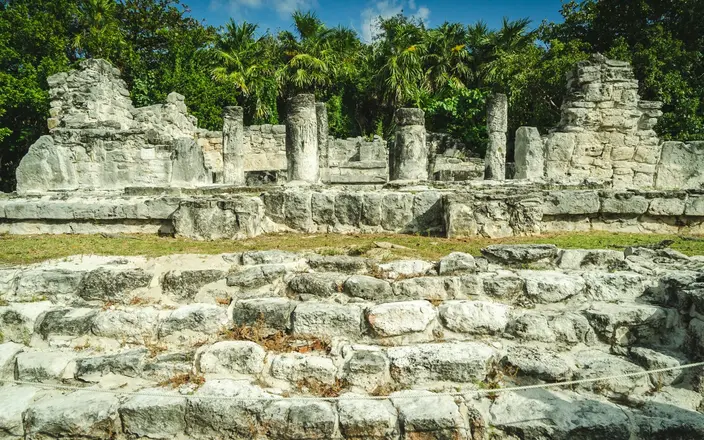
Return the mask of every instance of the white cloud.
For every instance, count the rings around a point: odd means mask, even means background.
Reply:
[[[430,16],[430,9],[425,6],[417,7],[415,0],[380,0],[364,9],[361,14],[361,34],[363,41],[370,43],[381,31],[379,25],[379,17],[384,18],[388,18],[401,13],[418,19],[427,24]]]

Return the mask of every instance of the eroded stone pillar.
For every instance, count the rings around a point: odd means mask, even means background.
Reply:
[[[393,159],[394,163],[392,170],[391,180],[428,180],[428,147],[426,141],[426,136],[424,112],[420,109],[414,108],[402,108],[396,110],[395,117],[396,128]]]
[[[244,160],[244,127],[243,108],[238,106],[230,106],[224,108],[223,119],[223,183],[233,185],[245,185]]]
[[[487,100],[487,128],[489,140],[485,156],[485,180],[504,180],[506,171],[507,117],[508,107],[506,94],[495,94]]]
[[[328,173],[329,167],[328,135],[329,133],[328,116],[326,104],[322,102],[316,102],[317,133],[319,156],[320,179],[326,183],[329,179]]]
[[[542,180],[544,177],[544,151],[543,142],[537,128],[533,127],[519,127],[516,133],[514,158],[515,156],[515,179]]]
[[[318,126],[314,94],[300,94],[289,99],[288,106],[288,113],[286,123],[286,150],[288,177],[288,181],[303,181],[317,184],[319,175],[318,136]]]

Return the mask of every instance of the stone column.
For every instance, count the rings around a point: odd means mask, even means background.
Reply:
[[[428,147],[426,141],[426,137],[424,112],[420,109],[412,108],[402,108],[396,110],[395,117],[396,128],[393,159],[394,163],[392,170],[391,180],[428,180]]]
[[[503,94],[494,94],[487,102],[487,128],[489,140],[485,156],[485,180],[504,180],[506,171],[507,117],[507,97]]]
[[[527,179],[533,181],[544,179],[544,153],[543,142],[537,128],[533,127],[521,127],[516,131],[515,146],[515,179]]]
[[[318,136],[318,127],[314,94],[300,94],[289,99],[288,106],[288,114],[286,122],[286,149],[288,176],[288,181],[303,181],[317,184],[319,175]]]
[[[329,165],[328,156],[328,138],[329,130],[327,109],[325,103],[321,102],[316,102],[317,132],[319,155],[320,179],[325,182],[329,181],[328,170]]]
[[[238,106],[230,106],[224,108],[223,121],[223,183],[231,185],[245,185],[244,160],[244,131],[243,108]]]

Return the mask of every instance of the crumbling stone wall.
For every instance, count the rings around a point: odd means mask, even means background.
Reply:
[[[343,139],[329,138],[327,144],[327,158],[326,183],[359,183],[382,184],[387,182],[389,173],[388,166],[388,150],[387,143],[381,138],[376,136],[370,141],[362,137]],[[321,163],[321,171],[325,165]]]
[[[607,59],[600,55],[594,55],[589,60],[578,63],[567,79],[568,94],[562,107],[562,117],[557,130],[549,135],[545,141],[546,153],[546,179],[563,183],[580,183],[586,179],[612,183],[614,187],[654,187],[656,167],[660,157],[661,147],[660,142],[653,128],[662,114],[660,110],[662,103],[641,100],[638,94],[638,82],[635,78],[631,66],[626,62]]]
[[[202,150],[196,142],[196,118],[188,114],[183,96],[176,93],[168,95],[167,103],[134,109],[124,82],[119,78],[119,71],[104,60],[91,59],[82,62],[77,70],[52,76],[48,80],[50,86],[51,108],[48,123],[50,134],[39,139],[22,160],[16,172],[18,193],[60,190],[118,190],[130,186],[151,186],[192,185],[212,182],[212,178],[206,169]]]

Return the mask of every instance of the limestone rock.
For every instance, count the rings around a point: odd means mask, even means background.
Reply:
[[[19,380],[33,382],[56,381],[68,378],[73,378],[73,369],[71,365],[76,357],[74,353],[54,352],[24,352],[17,354],[16,361],[15,373]]]
[[[31,404],[24,417],[28,438],[56,438],[69,437],[87,439],[101,439],[108,438],[114,433],[119,431],[118,411],[119,401],[114,395],[85,391],[79,391],[64,395],[59,395],[43,399]]]
[[[344,397],[358,397],[355,395],[344,395],[337,405],[340,422],[340,429],[345,438],[354,439],[385,439],[394,438],[397,432],[397,412],[393,405],[388,401],[357,400],[353,399],[346,400]]]
[[[342,287],[347,277],[348,276],[338,273],[305,273],[297,275],[290,280],[288,285],[290,290],[295,293],[302,295],[311,295],[321,297],[329,297],[337,293],[342,291]]]
[[[124,432],[131,435],[153,439],[172,439],[184,433],[186,428],[185,424],[186,398],[180,396],[174,392],[172,397],[156,397],[144,395],[133,396],[120,406],[119,411],[123,426]],[[142,390],[146,393],[169,393],[165,390],[157,388]]]
[[[90,332],[95,318],[99,310],[90,308],[64,308],[49,311],[37,320],[37,330],[45,339],[51,334],[78,336],[86,335]]]
[[[286,380],[291,383],[296,383],[300,381],[311,379],[318,381],[325,384],[334,384],[337,374],[337,369],[330,358],[320,356],[308,355],[297,353],[280,354],[274,358],[271,363],[271,375],[276,378]]]
[[[565,343],[573,345],[578,343],[593,344],[596,340],[596,336],[585,317],[575,313],[563,313],[559,314],[529,311],[517,314],[511,318],[507,327],[508,332],[522,339],[550,343]]]
[[[421,260],[399,260],[381,264],[378,266],[380,270],[386,274],[388,278],[394,279],[400,276],[407,277],[416,277],[426,275],[434,269],[434,264]]]
[[[427,391],[420,391],[410,390],[392,394],[391,399],[394,405],[398,409],[401,428],[404,434],[403,439],[408,440],[427,438],[449,439],[456,438],[465,438],[469,431],[460,412],[459,408],[452,397],[446,396],[435,396]]]
[[[449,275],[465,273],[471,273],[477,271],[477,266],[473,257],[468,254],[460,252],[453,252],[439,261],[439,275]]]
[[[379,387],[384,385],[390,383],[391,379],[389,373],[389,361],[384,352],[377,347],[369,347],[361,346],[350,349],[345,356],[345,361],[343,369],[344,379],[350,384],[361,388],[368,392],[372,392]]]
[[[570,380],[576,368],[576,364],[568,355],[562,354],[557,354],[541,347],[529,347],[515,346],[508,349],[507,354],[502,361],[506,365],[516,368],[519,375],[531,377],[535,377],[542,380],[555,382]]]
[[[260,373],[264,366],[264,359],[266,355],[265,349],[253,342],[247,341],[222,341],[205,348],[199,355],[199,371],[206,374],[251,375],[255,375]]]
[[[148,286],[153,276],[142,269],[125,269],[113,270],[100,267],[90,272],[84,277],[78,291],[78,295],[82,298],[88,300],[94,300],[122,302],[126,300],[126,295],[136,289]]]
[[[273,438],[292,440],[304,438],[314,440],[324,440],[334,437],[337,425],[337,414],[330,404],[326,402],[316,401],[297,402],[276,400],[267,407],[262,417],[269,435]]]
[[[165,293],[176,296],[181,299],[192,299],[197,294],[199,289],[205,285],[216,281],[225,277],[225,272],[218,270],[207,269],[203,270],[193,270],[171,271],[167,272],[163,277],[161,281],[162,288]]]
[[[174,311],[159,324],[159,333],[160,337],[171,335],[175,333],[184,331],[209,334],[214,334],[228,323],[227,314],[226,310],[216,305],[210,304],[192,304],[180,307]]]
[[[391,375],[398,382],[407,385],[431,381],[470,382],[484,379],[488,371],[490,362],[496,357],[493,349],[481,343],[471,342],[462,342],[460,343],[439,343],[389,348],[387,352],[391,364]]]
[[[439,308],[440,316],[444,325],[449,329],[456,332],[481,334],[486,333],[498,333],[503,332],[509,321],[509,314],[510,308],[503,304],[480,301],[445,301]]]
[[[426,142],[425,117],[423,110],[411,108],[400,108],[395,111],[396,130],[392,163],[390,168],[391,180],[428,180],[428,160],[429,150]]]
[[[424,331],[435,318],[436,312],[433,306],[427,301],[410,301],[406,302],[399,302],[380,304],[369,308],[367,314],[367,319],[372,329],[381,337],[386,337],[397,336],[409,333]]]
[[[14,377],[15,361],[16,356],[25,350],[25,346],[12,342],[8,342],[0,344],[0,378],[5,377]]]
[[[575,353],[574,357],[578,364],[578,369],[575,373],[575,379],[581,379],[614,376],[645,371],[640,367],[621,358],[596,350],[588,350]],[[609,379],[580,385],[580,387],[614,398],[630,396],[647,391],[650,386],[647,375]]]
[[[272,333],[279,331],[287,331],[291,329],[291,315],[296,306],[296,303],[285,298],[264,298],[260,299],[252,299],[236,301],[232,309],[232,320],[236,326],[262,326],[261,331]]]
[[[536,127],[519,127],[516,132],[515,145],[515,152],[514,154],[516,166],[515,179],[542,180],[544,173],[544,153],[543,142]]]
[[[8,439],[24,439],[23,414],[41,389],[24,386],[19,387],[15,386],[5,386],[0,388],[0,435]]]
[[[250,438],[262,428],[260,419],[267,404],[272,396],[264,392],[258,387],[244,382],[227,379],[209,380],[192,395],[188,399],[185,419],[187,428],[187,435],[193,438],[215,438],[219,437],[228,438]],[[234,399],[215,399],[199,398],[200,395],[208,396],[212,395],[247,398],[262,399],[258,400],[243,401]]]
[[[558,249],[553,245],[491,245],[481,250],[482,254],[491,261],[508,265],[517,264],[546,263],[552,262],[558,256]]]
[[[517,272],[525,281],[525,293],[527,298],[537,303],[551,303],[560,302],[579,295],[585,291],[586,285],[583,278],[554,271],[530,271],[526,270]]]
[[[372,277],[363,275],[352,275],[343,283],[343,292],[351,296],[373,301],[377,301],[389,298],[393,295],[392,287],[387,281]]]
[[[112,374],[117,374],[129,377],[139,377],[142,371],[143,365],[148,353],[147,348],[137,348],[139,349],[130,350],[115,354],[99,356],[86,357],[77,360],[75,377],[86,381],[97,380],[101,375]]]
[[[295,309],[293,315],[293,332],[297,335],[309,335],[317,337],[336,337],[355,338],[361,335],[362,327],[362,307],[351,304],[343,305],[306,302],[298,305]]]
[[[120,309],[109,309],[98,313],[93,322],[91,330],[96,336],[121,340],[132,343],[143,343],[145,339],[155,339],[157,334],[157,329],[160,312],[153,308],[148,307],[144,308]]]

